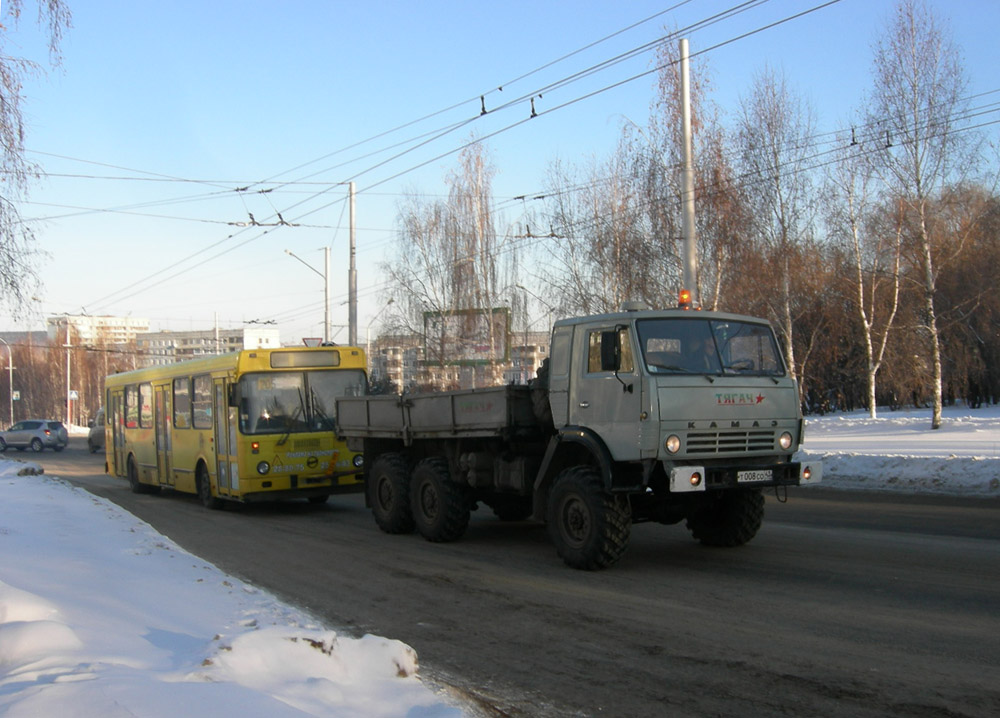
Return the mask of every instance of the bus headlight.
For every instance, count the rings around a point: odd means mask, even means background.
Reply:
[[[364,463],[364,459],[362,454],[358,454],[353,457],[352,463],[354,467],[358,468],[362,467]]]
[[[675,454],[681,449],[681,439],[676,435],[670,435],[666,440],[664,445],[667,452],[671,454]]]
[[[269,473],[270,469],[270,464],[266,461],[262,461],[257,464],[256,469],[259,475],[265,475]]]
[[[792,442],[793,440],[792,435],[788,432],[783,432],[779,438],[779,444],[782,449],[787,450],[792,446]]]

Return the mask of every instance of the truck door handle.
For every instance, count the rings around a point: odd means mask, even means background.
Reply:
[[[578,404],[580,408],[589,408],[590,404],[589,401],[582,401]]]

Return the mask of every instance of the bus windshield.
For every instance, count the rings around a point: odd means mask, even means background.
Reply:
[[[364,393],[365,377],[361,370],[310,370],[301,372],[248,373],[241,377],[239,383],[240,411],[240,429],[243,434],[297,433],[334,430],[335,410],[335,399],[340,396],[352,396]]]
[[[771,329],[768,325],[734,320],[716,320],[704,318],[641,320],[637,322],[637,332],[645,365],[651,374],[671,374],[756,375],[779,376],[784,374],[784,366]]]

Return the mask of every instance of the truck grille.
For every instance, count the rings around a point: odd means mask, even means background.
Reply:
[[[773,451],[775,444],[775,436],[773,431],[767,430],[732,430],[730,431],[698,432],[688,432],[687,437],[687,452],[692,455],[709,454],[726,454],[736,452],[759,451]]]

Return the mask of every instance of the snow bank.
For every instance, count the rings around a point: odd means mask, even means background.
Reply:
[[[896,411],[880,411],[876,420],[861,412],[807,418],[805,454],[823,459],[823,481],[819,486],[847,489],[932,493],[976,497],[1000,497],[1000,407],[993,406],[972,410],[962,406],[944,408],[942,427],[936,430],[931,429],[931,413],[929,409],[912,409]]]
[[[251,717],[319,716],[451,718],[462,715],[419,681],[415,651],[401,642],[368,635],[356,640],[316,624],[312,618],[198,559],[115,505],[55,478],[21,474],[30,464],[0,459],[0,714],[8,718],[60,715],[101,716],[105,718],[237,715]]]

